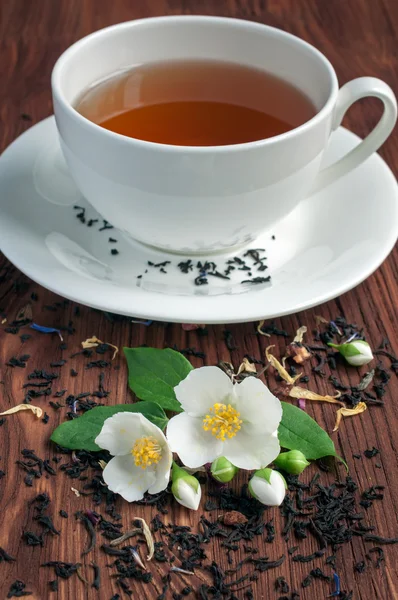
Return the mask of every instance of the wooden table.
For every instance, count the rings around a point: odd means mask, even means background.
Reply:
[[[99,28],[126,20],[157,15],[191,13],[240,17],[265,23],[296,34],[318,47],[333,62],[341,84],[357,76],[372,75],[381,78],[398,90],[398,62],[396,48],[398,32],[398,4],[393,0],[220,0],[154,0],[101,2],[97,0],[10,0],[0,4],[0,57],[0,147],[4,148],[33,123],[20,116],[30,115],[34,124],[51,114],[50,73],[56,58],[74,41]],[[73,321],[74,333],[65,335],[67,349],[61,350],[59,338],[25,330],[16,335],[4,332],[7,322],[0,328],[0,407],[6,409],[22,402],[27,373],[36,368],[49,368],[50,362],[66,359],[68,364],[58,370],[61,378],[54,382],[53,391],[66,387],[68,395],[97,389],[98,371],[84,369],[84,358],[69,356],[80,349],[80,342],[93,334],[120,347],[145,344],[159,348],[176,344],[180,349],[190,346],[206,353],[206,359],[192,358],[194,366],[217,364],[218,360],[230,361],[237,367],[245,352],[262,359],[269,339],[257,336],[254,324],[230,326],[237,349],[229,351],[224,341],[224,326],[209,327],[207,338],[183,331],[180,325],[155,324],[149,327],[132,324],[127,320],[111,320],[101,313],[82,306],[78,315],[74,303],[65,303],[15,270],[3,257],[0,261],[0,311],[10,323],[19,309],[31,301],[34,321],[55,327]],[[33,448],[42,458],[50,458],[54,452],[49,441],[50,431],[65,418],[65,408],[57,411],[48,406],[48,398],[39,398],[36,403],[45,406],[51,420],[46,425],[27,414],[10,417],[0,429],[0,468],[6,473],[0,482],[0,545],[17,558],[16,562],[0,563],[0,597],[5,598],[10,585],[16,579],[24,580],[34,599],[67,599],[99,598],[107,600],[118,591],[105,566],[109,561],[97,547],[84,561],[87,565],[93,558],[103,569],[103,583],[99,593],[74,577],[60,583],[58,593],[49,594],[48,581],[54,578],[39,564],[54,559],[78,562],[88,534],[72,515],[75,511],[92,507],[90,497],[77,498],[71,490],[73,483],[61,473],[56,477],[43,477],[28,487],[24,484],[24,472],[14,464],[23,448]],[[371,507],[372,520],[384,536],[397,536],[398,485],[396,429],[398,384],[395,374],[390,383],[383,408],[371,407],[365,414],[345,421],[334,438],[339,451],[347,459],[351,474],[362,489],[376,483],[386,485],[384,501]],[[330,319],[340,315],[364,325],[367,337],[376,347],[384,336],[390,339],[392,353],[398,353],[396,308],[398,299],[396,249],[376,273],[353,291],[318,308],[278,320],[276,324],[292,333],[303,323],[314,329],[316,314]],[[392,599],[398,597],[397,546],[388,547],[385,564],[379,569],[369,567],[364,574],[353,574],[353,564],[363,558],[365,551],[362,539],[356,538],[339,552],[338,569],[344,589],[353,589],[357,600]],[[278,598],[273,586],[276,576],[283,574],[304,600],[326,597],[328,588],[317,583],[301,590],[301,583],[309,567],[288,561],[284,566],[261,576],[254,590],[254,598]],[[29,501],[45,490],[52,498],[51,511],[61,536],[47,536],[44,548],[27,546],[21,538],[21,531],[34,528]],[[121,355],[113,363],[121,369],[105,369],[104,386],[112,392],[106,402],[119,403],[132,399],[127,384],[127,367]],[[345,124],[361,135],[365,135],[381,114],[377,102],[368,101],[354,105]],[[155,598],[161,591],[162,564],[151,567],[155,575],[156,587],[132,583],[135,598]],[[330,433],[334,425],[335,409],[329,405],[315,404],[307,409]],[[128,527],[134,514],[151,518],[155,512],[119,501],[118,508],[122,513],[124,527]],[[380,152],[397,174],[398,168],[398,137],[393,135]],[[198,516],[173,504],[168,517],[170,521],[197,526]],[[353,460],[352,454],[374,446],[379,447],[381,468],[376,469],[374,460]],[[287,549],[278,535],[273,546],[266,549],[260,543],[259,550],[275,558]],[[7,366],[9,358],[29,354],[27,369]],[[338,374],[347,382],[359,381],[357,370],[342,368]],[[326,379],[312,377],[311,385],[321,391],[332,390]],[[217,559],[225,562],[225,555],[217,544],[211,549]],[[309,540],[304,540],[301,550],[304,554],[313,550]],[[57,516],[60,507],[70,512],[68,521]],[[284,342],[275,337],[279,355],[284,351]],[[24,344],[20,335],[27,332],[33,335]],[[274,385],[274,375],[268,375],[269,384]],[[74,378],[69,372],[74,367],[78,373]],[[311,365],[306,365],[306,372],[311,373]]]

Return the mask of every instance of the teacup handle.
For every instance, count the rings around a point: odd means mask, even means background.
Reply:
[[[383,115],[376,126],[363,141],[346,155],[336,162],[320,171],[310,191],[312,195],[358,166],[380,147],[389,136],[397,120],[397,102],[393,91],[385,82],[373,77],[360,77],[345,84],[339,91],[333,120],[332,131],[339,127],[345,114],[352,104],[358,100],[367,97],[375,97],[380,99],[384,105]]]

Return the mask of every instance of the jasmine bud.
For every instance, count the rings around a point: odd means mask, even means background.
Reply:
[[[345,359],[350,365],[358,367],[368,364],[373,359],[373,355],[370,346],[366,341],[360,340],[354,340],[354,341],[338,345],[331,343],[327,344],[331,347],[335,348]]]
[[[255,472],[249,483],[249,490],[252,496],[264,505],[273,506],[278,506],[283,502],[287,487],[286,482],[282,475],[278,472],[269,468],[264,468]]]
[[[237,473],[239,469],[232,464],[227,458],[223,457],[219,457],[212,463],[211,468],[211,474],[213,478],[217,481],[221,483],[226,483],[230,482],[234,478]]]
[[[281,469],[287,473],[294,475],[298,475],[303,472],[306,467],[310,464],[306,459],[304,455],[301,451],[297,450],[290,450],[292,451],[280,453],[274,463],[277,468]]]
[[[172,470],[172,485],[171,490],[176,500],[183,506],[192,510],[197,510],[199,506],[201,498],[201,487],[198,480],[193,476],[188,474],[185,470],[174,463]]]

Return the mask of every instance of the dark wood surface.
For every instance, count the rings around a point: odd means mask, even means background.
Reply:
[[[278,27],[298,35],[317,46],[334,64],[341,84],[359,75],[372,75],[383,79],[397,90],[398,80],[398,5],[395,0],[116,0],[105,2],[100,0],[4,0],[0,5],[0,149],[4,148],[32,124],[20,117],[22,113],[30,114],[34,124],[51,114],[50,73],[56,58],[74,41],[99,28],[125,20],[156,15],[197,13],[247,18]],[[16,563],[0,563],[0,598],[5,598],[10,585],[16,578],[25,581],[34,599],[110,599],[117,589],[105,566],[109,562],[97,547],[83,562],[88,565],[93,558],[103,567],[103,585],[98,593],[74,577],[60,583],[58,592],[49,594],[48,581],[54,577],[39,565],[51,558],[77,562],[88,535],[72,515],[76,510],[93,507],[89,497],[76,497],[70,487],[81,487],[63,475],[35,480],[32,488],[24,486],[24,472],[14,464],[23,448],[32,448],[44,459],[54,455],[49,440],[50,432],[64,418],[65,408],[57,412],[48,406],[48,398],[40,398],[35,402],[45,407],[50,417],[47,426],[27,413],[10,417],[0,429],[0,468],[7,474],[0,480],[0,545],[17,558]],[[231,361],[237,367],[245,352],[262,359],[268,340],[256,335],[254,324],[230,326],[237,349],[230,352],[224,343],[224,326],[210,327],[207,338],[183,331],[180,325],[155,324],[149,327],[118,320],[111,322],[101,313],[82,306],[78,317],[73,302],[52,312],[45,307],[61,300],[24,277],[0,257],[0,310],[9,323],[35,292],[39,299],[32,302],[34,321],[56,327],[73,319],[74,335],[65,335],[68,350],[61,350],[59,338],[32,332],[32,338],[22,344],[19,336],[4,332],[5,322],[0,329],[0,409],[6,409],[22,402],[27,374],[35,368],[49,368],[49,362],[68,359],[52,389],[66,388],[70,395],[97,389],[98,371],[84,369],[85,358],[68,358],[80,348],[80,342],[93,334],[120,347],[144,344],[161,348],[165,346],[193,347],[206,353],[205,360],[193,358],[193,365],[216,364],[220,360]],[[398,531],[397,410],[398,384],[395,374],[389,385],[384,407],[371,407],[365,414],[345,421],[334,438],[339,452],[346,458],[353,476],[362,489],[376,483],[386,486],[384,503],[375,503],[369,512],[369,518],[384,536],[396,536]],[[315,309],[278,320],[278,324],[292,333],[303,323],[313,330],[317,314],[329,319],[341,315],[364,326],[371,345],[377,346],[384,336],[390,339],[392,352],[398,353],[396,306],[398,299],[397,276],[397,253],[395,249],[379,270],[360,286],[338,299]],[[398,599],[398,546],[386,547],[386,563],[379,569],[369,567],[364,574],[353,574],[353,564],[362,559],[370,545],[356,538],[338,553],[338,569],[344,589],[353,589],[356,600]],[[311,567],[289,561],[275,571],[263,574],[254,588],[254,598],[278,598],[273,586],[276,576],[283,575],[300,594],[300,600],[323,599],[331,590],[319,581],[303,591],[300,584]],[[47,538],[43,548],[27,546],[21,538],[21,531],[32,528],[32,510],[27,503],[41,491],[47,491],[52,499],[50,512],[62,535]],[[127,385],[127,368],[121,355],[114,362],[120,369],[105,369],[105,388],[112,391],[108,403],[125,402],[132,398]],[[380,114],[377,102],[367,101],[353,107],[345,124],[362,136],[368,132]],[[336,410],[331,405],[309,406],[308,411],[331,433]],[[394,133],[380,152],[397,175],[398,169],[398,136]],[[155,512],[119,501],[118,506],[127,529],[134,514],[150,519]],[[199,514],[191,513],[173,504],[168,520],[196,527]],[[155,587],[132,583],[135,598],[156,598],[162,589],[157,573]],[[353,460],[352,454],[374,446],[379,447],[381,468],[376,469],[374,460]],[[272,547],[259,544],[260,551],[276,558],[287,548],[278,535]],[[27,369],[6,366],[11,356],[30,355]],[[339,374],[344,381],[359,382],[358,371],[342,367]],[[311,387],[322,391],[331,390],[327,380],[312,377]],[[217,544],[208,551],[225,564],[225,555]],[[305,553],[313,551],[312,540],[303,540],[300,550]],[[57,514],[61,507],[70,512],[69,520],[61,519]],[[275,338],[279,354],[283,353],[285,343]],[[162,572],[161,565],[152,565],[153,573]],[[79,371],[76,377],[69,376],[72,367]],[[325,560],[320,559],[311,566],[323,566]],[[270,374],[268,380],[272,388],[275,379]],[[277,516],[276,521],[280,531],[281,521]]]

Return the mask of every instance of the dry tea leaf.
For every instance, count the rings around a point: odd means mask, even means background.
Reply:
[[[103,342],[96,337],[97,336],[91,336],[93,337],[89,338],[81,343],[83,348],[84,349],[88,349],[97,347],[102,344],[106,344],[106,345],[111,347],[114,348],[114,353],[112,357],[112,360],[114,360],[116,356],[119,351],[118,347],[112,344],[107,342]]]
[[[367,410],[367,405],[363,402],[359,402],[356,407],[352,409],[344,407],[339,409],[337,412],[337,414],[335,426],[333,430],[334,432],[338,430],[342,417],[353,416],[360,414]]]
[[[121,536],[111,541],[109,545],[113,547],[118,545],[124,542],[131,537],[137,535],[142,534],[142,529],[140,528],[137,528],[130,530],[125,533]]]
[[[321,395],[311,391],[307,389],[302,388],[298,386],[293,386],[289,391],[289,396],[293,398],[300,399],[310,400],[315,401],[322,401],[331,403],[338,404],[343,407],[345,407],[344,403],[336,399],[341,396],[341,392],[336,392],[336,396],[325,395]]]
[[[0,412],[0,416],[4,416],[13,414],[22,411],[30,410],[37,418],[41,418],[43,414],[43,412],[41,408],[30,404],[21,404],[12,408],[1,413]]]
[[[303,375],[300,373],[294,377],[291,377],[284,367],[282,365],[276,358],[276,357],[271,354],[270,350],[276,346],[272,345],[266,348],[266,357],[269,363],[277,370],[279,375],[281,376],[284,381],[293,386],[297,379],[298,379]]]

